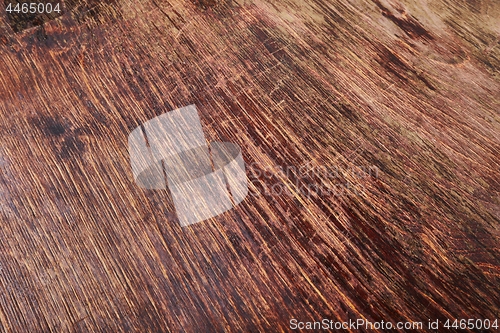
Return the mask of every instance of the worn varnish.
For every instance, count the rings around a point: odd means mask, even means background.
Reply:
[[[0,23],[0,332],[288,332],[290,318],[303,321],[365,319],[373,321],[423,321],[452,318],[499,318],[500,298],[500,170],[500,4],[496,1],[407,0],[163,1],[158,0],[98,2],[66,1],[63,16],[15,32],[2,8]],[[211,220],[180,229],[167,192],[142,190],[133,183],[126,140],[131,130],[157,115],[194,102],[198,108],[208,140],[232,141],[242,147],[252,194],[237,208]],[[337,171],[325,175],[324,168]]]

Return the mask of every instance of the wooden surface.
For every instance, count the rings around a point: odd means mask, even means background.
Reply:
[[[368,319],[372,321],[423,321],[452,318],[499,318],[500,304],[500,134],[500,3],[494,0],[370,0],[198,1],[114,1],[110,3],[67,1],[63,16],[15,34],[3,11],[0,17],[0,332],[289,332],[289,321]],[[144,191],[135,185],[129,165],[127,135],[138,125],[167,111],[193,103],[197,105],[207,139],[235,142],[242,148],[252,193],[235,210],[186,228],[180,228],[167,191]],[[330,193],[306,190],[338,185],[344,192]],[[298,172],[303,165],[312,170],[334,169],[336,174]]]

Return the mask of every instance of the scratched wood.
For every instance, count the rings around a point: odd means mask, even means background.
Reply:
[[[494,0],[335,0],[139,1],[118,0],[105,3],[67,0],[61,17],[16,32],[2,8],[0,23],[0,332],[288,332],[291,318],[306,321],[322,320],[423,321],[452,318],[499,318],[500,300],[500,134],[500,3]],[[197,105],[207,139],[233,142],[242,147],[251,193],[236,209],[184,229],[179,226],[168,191],[143,191],[133,182],[126,139],[131,130],[153,117],[189,104]]]

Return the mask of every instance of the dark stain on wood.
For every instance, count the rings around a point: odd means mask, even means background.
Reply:
[[[398,78],[406,82],[408,82],[413,79],[416,79],[420,81],[428,88],[433,91],[437,89],[429,81],[424,74],[418,72],[409,64],[393,51],[383,45],[379,45],[379,57],[378,61],[386,70],[394,75]]]
[[[50,116],[41,116],[39,117],[35,117],[30,120],[30,124],[35,128],[39,129],[45,135],[49,137],[53,136],[58,137],[63,136],[66,132],[68,128],[68,125],[61,121],[54,118]]]
[[[115,22],[121,15],[119,8],[119,0],[112,0],[104,2],[93,0],[66,0],[66,6],[78,24],[89,22],[100,23],[104,20]]]
[[[70,158],[76,154],[81,154],[84,152],[85,148],[85,143],[77,136],[73,137],[66,137],[63,141],[59,150],[59,156],[65,159],[66,159]]]
[[[41,131],[43,135],[47,137],[54,145],[50,145],[46,148],[53,148],[54,153],[59,157],[65,159],[69,158],[75,154],[82,154],[85,150],[85,144],[82,140],[82,135],[86,135],[85,130],[78,128],[73,130],[67,122],[55,119],[49,115],[30,119],[30,122],[33,126]]]
[[[394,23],[399,27],[410,37],[416,39],[421,38],[427,40],[433,40],[434,38],[430,33],[430,32],[425,29],[420,22],[410,15],[402,8],[396,8],[395,10],[398,14],[394,14],[392,10],[382,5],[382,3],[378,0],[373,0],[374,3],[382,10],[382,14]]]
[[[42,124],[42,125],[44,129],[44,132],[48,134],[48,135],[59,136],[63,135],[66,131],[66,126],[62,123],[59,121],[57,121],[50,117],[45,117],[38,121]]]
[[[214,7],[222,0],[192,0],[197,6],[203,9],[206,9]]]

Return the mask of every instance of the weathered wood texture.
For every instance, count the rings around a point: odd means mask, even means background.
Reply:
[[[210,2],[117,0],[107,4],[67,1],[65,14],[40,26],[14,33],[2,9],[0,25],[0,332],[223,332],[268,332],[289,330],[289,320],[356,319],[395,321],[455,318],[500,318],[500,246],[500,137],[500,3],[494,0],[351,0],[219,1],[215,7]],[[126,140],[132,128],[157,115],[195,102],[208,139],[237,142],[242,148],[252,192],[239,207],[214,219],[180,229],[166,191],[143,191],[133,183]],[[370,166],[379,170],[368,175],[352,172]],[[344,192],[324,193],[320,189],[335,185]],[[338,170],[333,176],[317,172],[323,168]],[[306,166],[317,174],[293,171]]]

